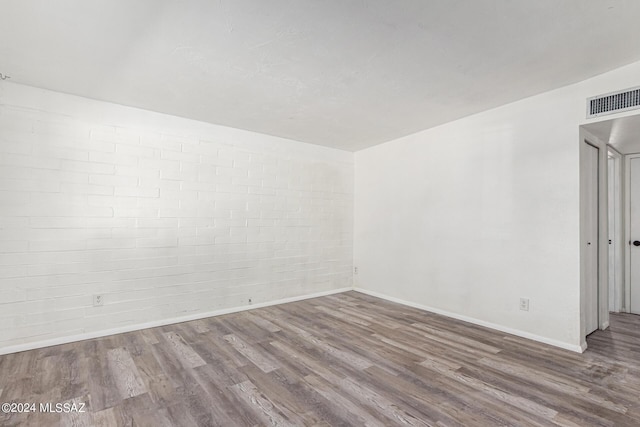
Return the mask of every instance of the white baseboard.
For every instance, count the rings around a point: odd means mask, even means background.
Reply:
[[[543,343],[575,352],[582,353],[586,348],[586,342],[582,345],[574,345],[537,335],[511,328],[501,325],[492,323],[451,312],[407,301],[376,292],[360,288],[354,288],[355,291],[386,300],[448,317],[496,330]]]
[[[580,347],[581,351],[580,351],[581,353],[585,351],[586,351],[587,347],[587,344],[586,340],[584,341],[582,341]]]
[[[179,317],[159,320],[138,324],[129,325],[121,327],[91,332],[45,340],[32,342],[10,346],[0,348],[0,355],[13,353],[63,344],[129,332],[156,327],[179,323],[211,317],[244,311],[292,302],[345,292],[353,290],[353,286],[337,289],[299,296],[292,297],[249,305],[241,306],[200,313]]]

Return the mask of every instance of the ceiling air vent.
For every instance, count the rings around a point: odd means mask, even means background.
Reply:
[[[597,117],[603,115],[616,113],[640,108],[640,87],[636,88],[593,97],[587,99],[587,118]]]

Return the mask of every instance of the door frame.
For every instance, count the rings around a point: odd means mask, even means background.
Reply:
[[[614,185],[613,204],[616,205],[617,211],[615,220],[614,235],[608,237],[614,241],[609,249],[614,249],[617,255],[614,259],[615,276],[613,310],[615,312],[624,312],[626,287],[627,279],[626,281],[625,260],[626,257],[625,250],[629,246],[624,243],[627,241],[625,234],[625,219],[628,215],[625,212],[625,188],[626,188],[624,171],[625,169],[625,156],[609,144],[606,148],[613,158],[616,166],[613,171],[618,182],[617,186]],[[609,174],[609,169],[606,173]]]
[[[640,153],[636,153],[632,154],[628,154],[624,156],[624,196],[625,228],[624,232],[625,240],[625,275],[624,298],[622,311],[630,314],[631,288],[631,264],[630,260],[631,250],[630,244],[631,238],[631,227],[630,222],[631,212],[630,199],[631,181],[630,161],[636,158],[640,158]]]
[[[581,127],[579,153],[586,149],[586,144],[596,147],[599,153],[598,160],[598,329],[605,330],[609,325],[608,280],[608,178],[607,160],[608,156],[608,145],[604,142]],[[585,300],[586,282],[584,276],[586,257],[585,250],[587,241],[584,216],[586,211],[586,207],[583,193],[584,189],[583,182],[583,165],[581,159],[580,163],[580,245],[580,322],[581,346],[583,350],[587,348],[586,340],[585,313]],[[584,158],[581,153],[580,159]]]

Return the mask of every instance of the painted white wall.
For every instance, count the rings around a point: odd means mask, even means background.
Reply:
[[[342,151],[47,91],[5,82],[0,85],[0,351],[13,346],[124,328],[247,305],[249,297],[256,304],[347,287],[352,285],[353,203],[353,153]],[[92,307],[93,294],[104,294],[103,307]]]
[[[8,83],[0,84],[0,351],[20,345],[138,326],[243,306],[251,296],[255,304],[342,288],[351,284],[352,254],[359,269],[357,284],[360,289],[575,350],[580,346],[578,126],[585,123],[585,97],[638,85],[640,62],[597,77],[356,153],[355,217],[353,213],[353,154],[277,138]],[[94,293],[105,294],[105,306],[93,308],[91,298]],[[529,313],[517,310],[520,296],[532,300]],[[610,115],[603,120],[633,114]]]
[[[578,351],[584,343],[580,333],[579,125],[586,123],[586,97],[639,85],[640,63],[635,63],[586,81],[529,98],[364,150],[356,153],[355,229],[354,264],[359,271],[355,284],[358,289]],[[530,298],[530,311],[519,311],[520,297]],[[603,118],[607,119],[634,114],[627,113]]]

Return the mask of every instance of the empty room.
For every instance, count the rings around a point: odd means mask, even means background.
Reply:
[[[4,0],[0,10],[0,426],[639,426],[640,416],[640,46],[636,32],[640,2],[629,0],[217,0]]]

